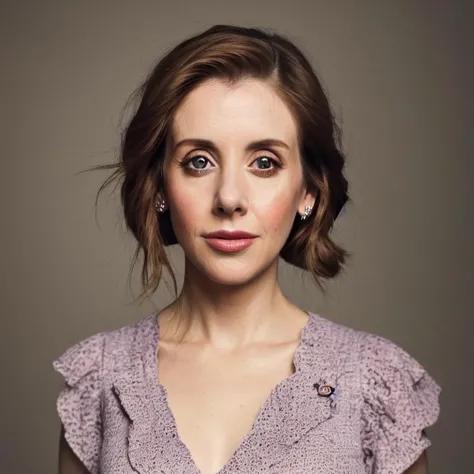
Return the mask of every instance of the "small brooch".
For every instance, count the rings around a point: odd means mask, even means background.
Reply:
[[[329,397],[333,403],[337,402],[339,396],[339,392],[338,387],[333,387],[329,385],[325,384],[314,383],[313,387],[318,390],[317,391],[319,396],[325,397]]]
[[[316,383],[312,386],[317,389],[318,395],[322,396],[327,397],[331,396],[334,392],[335,391],[334,387],[333,387],[329,385],[324,385]]]

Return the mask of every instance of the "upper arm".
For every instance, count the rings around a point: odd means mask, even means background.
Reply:
[[[374,469],[377,474],[389,474],[393,472],[408,474],[428,474],[427,459],[425,451],[432,444],[425,430],[435,423],[440,412],[439,397],[441,388],[420,363],[404,350],[390,341],[379,336],[364,333],[360,350],[362,403],[361,410],[362,425],[361,433],[364,452],[364,461],[369,470]]]
[[[426,449],[417,460],[410,468],[406,470],[404,474],[429,474],[428,467],[428,461],[426,451]]]
[[[59,442],[58,474],[89,474],[86,468],[74,453],[67,442],[65,438],[65,431],[63,426],[61,426],[61,430]]]
[[[63,376],[65,383],[57,399],[57,409],[62,425],[59,447],[59,474],[100,474],[99,464],[102,438],[101,437],[102,423],[101,410],[103,371],[103,356],[105,340],[105,333],[98,333],[76,344],[65,351],[53,364],[55,370]]]

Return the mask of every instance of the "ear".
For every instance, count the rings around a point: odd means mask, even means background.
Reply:
[[[159,192],[158,192],[155,197],[155,207],[158,209],[160,206],[161,203],[161,212],[165,212],[168,208],[168,203],[166,197],[164,197],[163,193]]]
[[[309,206],[314,210],[317,194],[317,190],[310,190],[306,188],[305,188],[302,193],[299,205],[298,206],[298,213],[301,215],[305,214],[305,210],[306,206]]]

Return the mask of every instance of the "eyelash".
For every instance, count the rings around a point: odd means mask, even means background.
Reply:
[[[187,171],[193,174],[201,175],[206,174],[209,170],[208,168],[204,169],[198,169],[188,168],[187,166],[192,160],[196,158],[201,157],[205,159],[209,162],[211,161],[205,156],[201,154],[197,154],[189,157],[180,162],[179,166],[183,168]],[[254,162],[262,158],[266,158],[272,163],[273,167],[268,169],[263,169],[258,170],[259,174],[266,176],[269,176],[274,174],[282,167],[280,163],[275,159],[269,156],[265,155],[261,155],[256,158]]]

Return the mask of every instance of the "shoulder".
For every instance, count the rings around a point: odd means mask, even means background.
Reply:
[[[354,389],[360,402],[360,436],[364,457],[364,463],[370,471],[379,474],[388,474],[394,472],[405,472],[432,443],[425,430],[437,421],[440,411],[439,399],[441,388],[420,362],[405,349],[388,338],[372,333],[347,327],[317,316],[315,321],[340,359],[347,361],[344,367],[352,366],[354,375]]]
[[[364,333],[360,340],[360,388],[363,401],[361,411],[361,437],[367,462],[375,467],[377,473],[404,472],[417,461],[423,453],[432,443],[426,430],[437,422],[440,412],[440,399],[441,388],[425,367],[406,350],[388,339],[377,335]]]
[[[312,327],[312,335],[319,340],[324,339],[326,344],[334,349],[341,358],[349,359],[358,366],[360,377],[366,377],[372,375],[386,375],[404,370],[409,372],[414,380],[419,380],[427,371],[420,362],[404,348],[390,339],[374,333],[353,328],[349,326],[332,321],[316,313],[311,313],[313,322]]]
[[[119,328],[104,334],[104,365],[106,370],[111,371],[120,372],[134,361],[136,357],[141,355],[148,351],[150,347],[157,340],[157,314],[156,312],[144,317],[133,323]]]
[[[150,341],[154,337],[156,314],[155,312],[135,322],[110,331],[105,331],[93,334],[77,342],[65,350],[53,363],[54,369],[62,375],[67,383],[72,386],[82,377],[92,372],[98,372],[102,374],[106,371],[118,371],[127,364],[133,356],[146,348]]]
[[[126,370],[132,362],[139,358],[155,336],[155,313],[132,324],[110,331],[99,332],[81,340],[68,348],[53,363],[54,369],[63,376],[65,385],[59,394],[57,400],[57,409],[63,428],[65,438],[69,446],[77,457],[91,474],[98,474],[100,470],[99,463],[103,431],[102,404],[105,381],[116,374]]]

